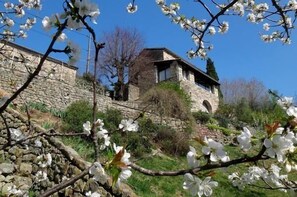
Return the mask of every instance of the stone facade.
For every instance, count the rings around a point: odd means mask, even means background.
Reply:
[[[164,81],[174,81],[180,83],[181,87],[191,96],[192,104],[192,111],[205,111],[210,113],[214,112],[218,108],[219,98],[218,92],[219,82],[213,79],[204,72],[188,62],[184,60],[166,48],[152,48],[150,49],[144,49],[140,54],[133,69],[130,72],[130,85],[132,88],[128,100],[136,100],[158,83]],[[139,92],[139,96],[135,94]],[[138,91],[134,90],[138,88]]]
[[[25,102],[36,102],[45,104],[47,107],[62,110],[66,108],[71,102],[78,100],[89,100],[91,103],[93,96],[92,87],[81,82],[81,79],[77,78],[76,75],[77,68],[76,68],[65,63],[49,57],[45,62],[39,75],[34,79],[30,85],[15,101],[16,104],[22,104]],[[36,52],[12,43],[8,43],[1,51],[5,51],[5,56],[0,56],[0,88],[11,94],[25,82],[30,72],[36,68],[42,54]],[[101,89],[97,91],[97,98],[98,108],[103,111],[111,105],[111,98],[105,96],[104,91]]]
[[[8,196],[8,188],[14,186],[23,193],[16,196],[24,196],[28,194],[29,190],[37,196],[39,196],[45,191],[75,176],[80,174],[89,167],[91,166],[91,163],[85,161],[71,148],[64,145],[61,141],[54,137],[36,137],[19,144],[2,148],[7,142],[7,129],[1,118],[0,125],[0,192],[1,196]],[[101,193],[101,196],[136,196],[130,188],[126,185],[122,184],[120,189],[111,188],[111,180],[106,181],[100,180],[99,182],[95,182],[87,173],[83,178],[77,181],[66,188],[50,196],[59,197],[57,196],[74,197],[83,197],[89,191]],[[27,119],[14,110],[8,108],[3,114],[10,129],[17,129],[22,132],[22,138],[46,132],[44,129],[37,125],[32,124],[28,124]],[[38,156],[47,155],[45,154],[50,153],[52,158],[51,164],[42,167]],[[41,179],[36,177],[40,170],[47,174],[47,178]],[[36,138],[42,143],[41,147],[35,143]],[[12,143],[16,142],[14,139]]]

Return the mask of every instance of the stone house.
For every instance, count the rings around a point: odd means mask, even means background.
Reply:
[[[91,103],[93,98],[92,85],[84,80],[77,76],[77,72],[78,68],[65,62],[59,60],[51,57],[47,57],[38,75],[33,80],[25,91],[24,90],[15,101],[16,104],[21,105],[26,102],[39,103],[43,104],[49,108],[61,110],[65,109],[71,103],[78,100],[89,100]],[[43,54],[26,47],[10,42],[0,42],[0,89],[6,92],[10,95],[16,91],[27,79],[30,74],[35,70],[43,55]],[[111,98],[104,95],[104,91],[98,85],[97,97],[98,108],[103,111],[111,106]]]
[[[134,66],[130,69],[129,74],[128,100],[137,100],[149,89],[158,83],[167,80],[179,82],[182,88],[191,96],[192,104],[192,111],[205,111],[210,113],[215,112],[218,107],[219,101],[218,88],[220,83],[192,64],[183,59],[168,49],[166,48],[146,48],[139,55]]]

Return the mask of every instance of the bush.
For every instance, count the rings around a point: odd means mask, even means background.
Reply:
[[[190,100],[188,95],[181,89],[177,83],[164,82],[150,89],[142,98],[143,103],[141,103],[145,106],[149,106],[150,111],[151,111],[157,114],[161,117],[166,117],[164,116],[176,118],[183,120],[192,120],[192,118],[190,110]]]
[[[104,128],[111,132],[117,130],[120,123],[123,118],[122,114],[119,110],[113,109],[108,109],[104,112],[106,113],[102,113],[102,112],[98,114],[99,118],[101,118],[104,122]]]
[[[78,132],[76,133],[83,132],[83,127],[82,125],[87,121],[91,121],[93,112],[92,111],[92,107],[90,103],[87,101],[82,100],[74,102],[67,107],[65,111],[64,117],[62,118],[63,124],[63,130],[65,131]]]
[[[159,129],[154,139],[156,143],[160,146],[161,150],[168,154],[179,156],[185,155],[188,151],[189,145],[189,134],[188,134],[184,132],[177,132],[171,128],[167,126],[159,126]]]
[[[198,120],[201,124],[205,124],[210,121],[211,117],[211,115],[209,113],[201,111],[197,111],[199,112],[193,112],[192,114],[193,116],[197,123]]]

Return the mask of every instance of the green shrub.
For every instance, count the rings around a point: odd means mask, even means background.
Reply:
[[[197,111],[199,112],[193,112],[192,114],[193,116],[197,123],[198,120],[201,124],[205,124],[210,121],[211,117],[211,115],[209,113],[201,111]]]
[[[78,132],[83,132],[83,124],[87,121],[91,121],[93,112],[92,113],[92,108],[91,104],[87,101],[81,100],[74,102],[71,104],[66,108],[64,117],[62,118],[63,128],[64,131]]]
[[[164,82],[152,88],[148,91],[146,93],[142,98],[142,104],[145,106],[149,106],[149,110],[157,114],[162,118],[163,117],[170,117],[177,118],[183,120],[192,120],[192,118],[190,110],[190,103],[189,98],[185,92],[180,88],[178,84],[174,83]]]
[[[99,113],[99,118],[103,119],[104,123],[104,128],[111,132],[117,130],[120,123],[123,118],[122,114],[119,110],[113,109],[108,109],[103,113]]]

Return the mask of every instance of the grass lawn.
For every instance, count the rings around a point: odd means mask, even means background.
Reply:
[[[183,176],[171,177],[155,177],[144,175],[133,170],[133,175],[128,180],[127,184],[134,190],[137,195],[144,197],[154,197],[152,196],[161,197],[189,197],[190,195],[187,191],[182,188],[183,182]],[[266,197],[264,196],[273,197],[291,197],[292,195],[276,190],[267,190],[260,188],[248,186],[242,191],[232,186],[232,183],[228,179],[228,175],[235,171],[243,173],[246,168],[252,164],[240,164],[242,165],[232,166],[225,168],[216,170],[212,178],[219,183],[219,187],[214,188],[212,196],[217,197]],[[154,157],[148,157],[137,161],[137,164],[143,167],[153,170],[175,170],[187,168],[187,164],[186,157],[181,158],[156,156]],[[92,162],[93,152],[92,144],[80,138],[62,138],[63,142],[67,145],[71,146],[85,159]],[[240,153],[238,148],[228,146],[226,150],[227,150],[232,159]],[[290,175],[296,180],[297,174],[292,172]]]

